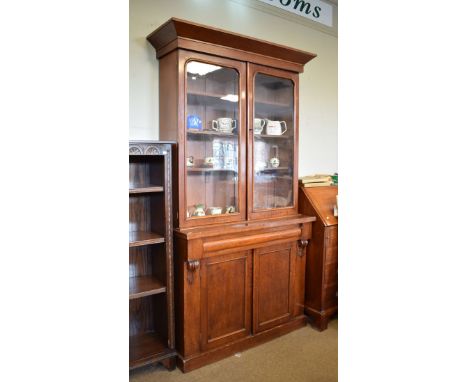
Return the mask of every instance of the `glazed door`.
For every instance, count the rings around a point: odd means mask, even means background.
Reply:
[[[294,288],[295,268],[296,242],[261,248],[254,250],[253,279],[253,332],[256,333],[273,327],[286,322],[292,318],[294,306]]]
[[[245,159],[246,147],[245,109],[246,63],[192,52],[180,51],[179,60],[184,85],[183,108],[185,114],[183,121],[184,125],[180,126],[185,144],[183,146],[184,154],[180,165],[184,169],[183,173],[181,197],[184,201],[184,219],[180,219],[181,226],[188,227],[197,225],[228,222],[244,220],[246,215],[245,208]]]
[[[201,336],[201,350],[211,349],[249,335],[251,330],[251,305],[252,297],[251,280],[252,256],[250,250],[232,254],[210,257],[201,261]]]
[[[293,73],[252,64],[248,64],[249,126],[249,181],[248,200],[249,217],[254,219],[297,214],[297,151],[298,97],[298,75]]]

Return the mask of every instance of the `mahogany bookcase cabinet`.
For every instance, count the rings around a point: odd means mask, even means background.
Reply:
[[[169,369],[175,369],[174,311],[173,290],[173,239],[172,194],[171,180],[172,174],[171,162],[172,144],[167,142],[131,141],[129,147],[129,334],[129,365],[131,369],[151,363],[161,362]]]
[[[178,141],[178,150],[174,173],[175,207],[175,299],[177,364],[184,371],[191,370],[305,325],[304,307],[305,247],[311,235],[313,217],[298,214],[298,96],[299,74],[314,54],[173,18],[146,37],[156,50],[159,61],[159,138]]]
[[[334,207],[338,190],[338,186],[328,186],[330,187],[300,188],[299,193],[299,210],[305,214],[317,217],[311,242],[307,249],[305,299],[305,313],[311,317],[314,326],[321,331],[327,328],[330,317],[337,313],[338,309],[338,218],[334,216]]]

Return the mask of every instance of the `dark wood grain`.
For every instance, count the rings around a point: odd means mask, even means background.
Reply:
[[[304,291],[307,244],[313,233],[312,224],[317,218],[298,214],[298,119],[299,75],[304,65],[316,55],[264,41],[177,19],[171,19],[147,37],[157,51],[159,63],[159,108],[165,112],[159,114],[160,138],[177,140],[173,169],[175,273],[175,287],[176,347],[179,355],[178,366],[184,371],[189,371],[305,325],[304,306]],[[217,170],[203,166],[204,159],[213,155],[213,140],[222,140],[238,143],[238,171]],[[276,153],[280,161],[279,168],[266,168],[260,176],[276,179],[254,190],[253,148],[254,142],[260,142]],[[288,132],[282,136],[253,135],[253,117],[287,122]],[[148,228],[139,230],[161,233],[161,227],[141,212],[145,205],[156,206],[159,200],[154,196],[134,205],[135,226]],[[238,204],[235,213],[198,217],[191,216],[189,209],[201,204],[224,207],[231,204],[237,195]],[[192,60],[224,68],[204,75],[187,75],[186,64]],[[221,117],[235,119],[238,124],[233,133],[221,133],[210,130],[211,121]],[[203,131],[187,129],[187,116],[195,114],[202,120]],[[147,268],[136,261],[138,272],[154,275],[162,264],[151,262]],[[220,98],[227,94],[239,95],[236,107]],[[254,79],[256,74],[263,74],[263,84],[255,96]],[[167,294],[161,293],[132,301],[150,298],[155,307]],[[255,196],[267,208],[253,208]],[[193,157],[193,166],[187,166],[187,156]],[[159,260],[157,250],[147,257]],[[326,284],[332,287],[335,280],[329,277]],[[273,192],[275,199],[270,201],[266,195]],[[161,326],[162,319],[152,322]],[[164,185],[164,195],[170,193]],[[277,199],[281,194],[286,202]]]
[[[282,60],[298,64],[302,66],[315,57],[317,55],[310,53],[258,39],[253,38],[211,27],[175,18],[171,19],[152,33],[147,37],[148,41],[154,46],[157,51],[162,49],[178,39],[184,39],[192,41],[198,41],[221,47],[234,49],[245,54],[250,53],[254,55],[270,57],[276,60]],[[173,45],[172,48],[178,47]],[[202,51],[206,51],[205,47]],[[167,50],[163,53],[167,54]]]
[[[166,287],[163,282],[156,277],[152,275],[144,276],[131,277],[129,280],[129,299],[133,299],[138,298],[149,296],[154,294],[163,293],[167,291]]]
[[[305,298],[304,307],[306,314],[311,317],[313,325],[320,331],[326,329],[330,318],[338,312],[338,218],[333,216],[333,207],[339,189],[335,186],[328,187],[300,188],[299,199],[299,209],[302,213],[317,217],[312,236],[311,244],[307,249],[305,288]]]
[[[190,356],[177,358],[177,366],[184,372],[189,372],[203,366],[233,355],[234,354],[259,345],[300,328],[306,325],[306,317],[302,315],[286,323],[258,333],[254,336],[248,336],[229,343],[224,346]]]
[[[149,193],[156,192],[163,192],[164,190],[165,189],[161,186],[149,185],[132,185],[132,188],[129,189],[129,194]]]
[[[238,234],[249,235],[253,234],[257,231],[268,230],[264,232],[270,232],[276,228],[285,230],[298,225],[316,221],[316,217],[302,214],[297,214],[281,218],[269,219],[236,223],[218,224],[215,226],[208,226],[189,228],[181,228],[175,229],[175,234],[192,239],[218,236],[221,235],[227,235]]]
[[[173,369],[175,358],[173,283],[173,268],[172,259],[173,255],[172,186],[172,148],[171,143],[150,141],[131,141],[129,151],[129,271],[129,316],[130,352],[129,365],[130,369],[156,362],[163,362],[169,369]]]
[[[265,330],[289,321],[292,315],[294,306],[294,292],[293,288],[295,259],[293,250],[296,244],[295,242],[286,244],[261,248],[254,251],[254,275],[253,280],[254,284],[253,315],[253,328],[255,333]]]
[[[215,348],[250,334],[251,300],[251,254],[246,251],[229,255],[212,257],[202,262],[201,267],[201,325],[201,349],[205,350]]]
[[[173,351],[167,348],[167,344],[159,334],[155,332],[148,332],[129,337],[129,347],[130,369],[142,366],[163,360],[169,357],[174,357]]]
[[[177,131],[178,119],[179,116],[178,111],[179,106],[178,101],[178,86],[177,86],[179,74],[178,61],[178,51],[174,51],[163,58],[159,60],[159,85],[160,89],[159,104],[159,110],[164,111],[164,112],[159,113],[159,135],[160,139],[173,140],[179,142]],[[177,161],[175,161],[174,166],[177,166]]]
[[[153,233],[154,232],[132,231],[134,232],[129,232],[129,247],[133,247],[138,246],[162,243],[165,241],[165,237],[159,234]]]
[[[338,186],[324,186],[326,187],[321,187],[303,188],[305,195],[310,201],[313,207],[315,212],[314,216],[318,216],[325,226],[334,226],[338,224],[338,217],[334,216],[334,205],[336,205],[336,197],[338,193]]]

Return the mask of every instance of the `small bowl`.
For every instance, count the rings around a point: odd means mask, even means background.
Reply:
[[[222,213],[222,208],[220,207],[208,207],[206,211],[208,215],[218,215]]]

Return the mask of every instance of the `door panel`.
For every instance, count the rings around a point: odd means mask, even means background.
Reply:
[[[253,318],[254,333],[262,331],[290,320],[292,316],[294,304],[294,294],[293,283],[295,271],[294,267],[295,251],[295,242],[282,245],[278,245],[254,250],[254,292],[253,307],[254,311]]]
[[[179,55],[179,67],[181,79],[184,83],[181,110],[184,110],[183,124],[179,125],[180,137],[185,142],[178,147],[184,155],[179,160],[180,171],[184,176],[179,178],[180,198],[184,200],[183,210],[179,211],[181,222],[184,227],[245,220],[245,160],[246,120],[245,116],[246,104],[246,63],[193,52],[181,51]]]
[[[211,257],[201,262],[201,343],[202,350],[207,350],[249,335],[251,327],[251,270],[252,266],[251,261],[252,257],[249,250],[227,255]]]
[[[248,91],[249,113],[248,117],[249,129],[248,140],[249,144],[248,191],[248,211],[249,219],[254,219],[288,215],[297,213],[297,147],[298,139],[297,135],[298,115],[298,75],[293,73],[248,63]]]

